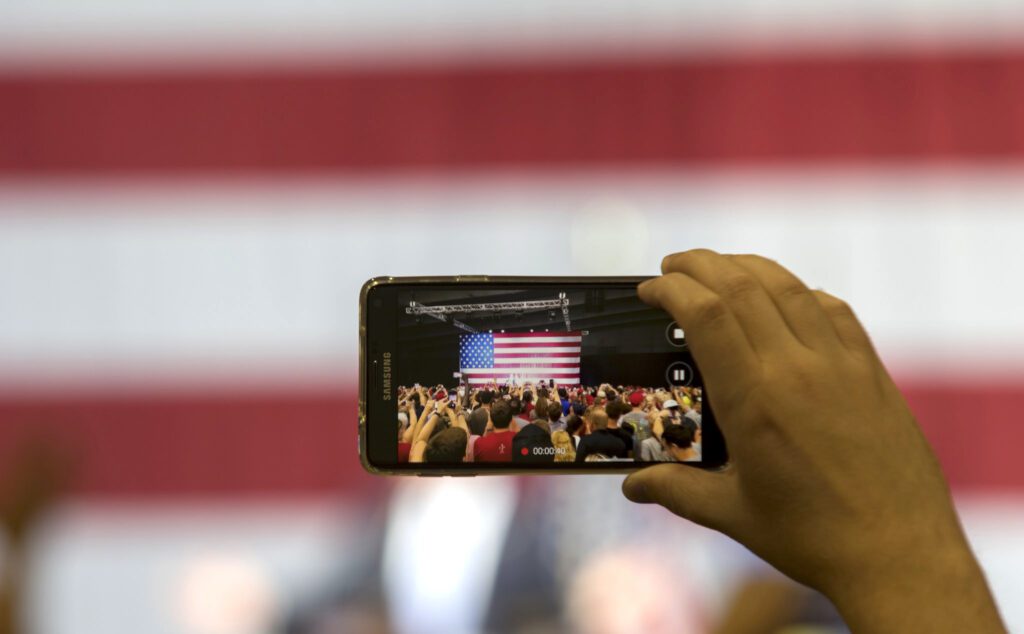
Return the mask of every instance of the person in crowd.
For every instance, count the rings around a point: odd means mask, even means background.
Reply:
[[[492,404],[494,400],[494,394],[488,389],[482,389],[477,393],[476,398],[477,401],[480,406],[490,410]]]
[[[609,402],[605,408],[605,412],[608,419],[607,430],[612,433],[621,440],[626,447],[627,456],[632,455],[633,449],[633,435],[629,433],[619,427],[619,419],[625,413],[630,411],[631,407],[621,401],[616,399]]]
[[[474,449],[474,461],[479,462],[507,462],[512,460],[512,442],[516,432],[509,429],[513,418],[509,403],[501,399],[492,404],[490,411],[490,417],[493,430],[476,441]]]
[[[628,443],[630,447],[636,447],[635,440],[635,427],[630,423],[623,423],[620,419],[619,429],[629,437],[629,443]],[[630,455],[632,455],[632,451],[630,451]]]
[[[566,422],[566,431],[569,435],[573,445],[574,452],[578,447],[582,437],[586,435],[586,427],[582,416],[574,413],[570,415]]]
[[[629,393],[626,401],[629,405],[629,411],[622,415],[620,419],[620,424],[632,424],[635,430],[633,441],[634,458],[641,461],[641,447],[644,441],[652,437],[651,422],[643,409],[646,402],[645,394],[642,390],[636,389]]]
[[[575,443],[569,432],[565,430],[559,430],[552,433],[551,438],[553,446],[555,450],[555,462],[574,462],[576,455]]]
[[[472,411],[467,420],[469,432],[469,440],[467,446],[466,462],[475,462],[475,443],[485,434],[490,418],[490,412],[486,409],[481,407]]]
[[[432,413],[431,409],[423,408],[420,416],[416,417],[416,408],[414,400],[411,398],[406,401],[406,414],[410,421],[410,424],[404,428],[399,437],[398,450],[398,461],[401,463],[409,462],[411,452],[413,445],[424,425],[426,424],[428,416]]]
[[[588,425],[590,433],[581,440],[577,448],[576,462],[585,462],[590,454],[602,456],[606,458],[623,458],[627,456],[628,449],[623,441],[617,434],[608,429],[608,416],[604,409],[595,408],[589,413]]]
[[[537,399],[535,408],[532,414],[531,420],[548,420],[548,412],[551,402],[547,397],[542,396]]]
[[[469,435],[464,417],[459,413],[450,411],[447,399],[437,401],[436,412],[427,413],[428,419],[425,425],[419,430],[411,450],[409,461],[415,463],[421,462],[434,463],[460,463],[465,460]],[[446,419],[451,422],[447,426],[443,424]]]
[[[564,416],[568,415],[570,409],[571,403],[569,398],[569,394],[567,389],[559,386],[557,390],[562,411],[562,415]]]
[[[398,411],[398,435],[399,439],[398,448],[398,462],[403,463],[408,462],[411,449],[411,442],[406,439],[406,432],[412,432],[413,425],[409,423],[409,415],[407,411]],[[410,404],[409,408],[415,410]]]
[[[527,425],[530,424],[530,420],[525,413],[523,408],[523,404],[519,397],[513,396],[508,402],[511,411],[513,415],[513,421],[509,428],[514,431],[518,431],[522,429]]]
[[[553,462],[555,458],[554,446],[547,425],[547,421],[539,420],[526,426],[514,436],[512,446],[512,462],[535,463],[539,462],[548,463]]]
[[[700,400],[695,400],[689,408],[687,408],[683,415],[684,417],[693,421],[700,428],[702,420],[701,415],[701,409],[702,405]]]
[[[684,416],[681,420],[679,425],[687,429],[693,439],[692,442],[691,447],[698,461],[702,459],[701,429],[697,423],[691,418]]]
[[[634,457],[643,462],[666,462],[674,460],[667,451],[664,440],[658,435],[653,434],[646,438],[639,443],[640,449],[639,455]]]
[[[559,417],[557,421],[552,422],[552,431],[565,430],[566,428],[567,422],[570,416],[572,416],[572,401],[569,401],[569,407],[568,412]]]
[[[584,415],[588,406],[584,400],[577,400],[573,402],[571,408],[572,414],[578,417],[582,418]]]
[[[534,393],[530,390],[525,390],[522,396],[523,407],[522,412],[528,420],[532,417],[532,413],[534,409]]]
[[[690,462],[699,460],[700,458],[693,446],[694,436],[688,425],[682,425],[670,424],[664,430],[662,434],[662,438],[666,452],[670,456],[671,460],[678,462]]]
[[[669,398],[663,402],[662,408],[659,414],[665,420],[664,423],[666,426],[670,424],[679,424],[682,418],[682,414],[678,402],[671,398]]]
[[[552,432],[565,429],[565,424],[563,414],[563,407],[560,401],[555,400],[550,402],[548,409],[548,416],[547,421]]]
[[[607,402],[612,402],[618,399],[618,393],[611,385],[605,384],[604,390]]]
[[[452,426],[445,429],[436,434],[427,441],[422,454],[422,462],[431,463],[449,463],[464,462],[467,447],[468,437],[464,428]]]
[[[415,413],[415,418],[419,418],[422,414],[425,408],[425,405],[427,401],[427,396],[425,388],[421,387],[415,387],[411,392],[407,398],[413,402]]]

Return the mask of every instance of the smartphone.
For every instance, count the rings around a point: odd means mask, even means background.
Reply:
[[[666,312],[640,302],[635,289],[644,277],[516,277],[462,276],[409,278],[379,277],[365,282],[360,295],[360,365],[359,444],[362,466],[372,473],[421,476],[520,473],[548,474],[625,472],[667,460],[712,470],[728,462],[727,450],[705,393],[700,371],[685,341],[685,333]],[[404,430],[397,423],[398,403],[410,396],[398,386],[423,384],[454,392],[461,386],[467,396],[461,416],[449,411],[448,424],[428,412]],[[683,409],[684,395],[694,406]]]

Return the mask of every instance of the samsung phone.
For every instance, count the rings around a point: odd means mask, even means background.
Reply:
[[[640,302],[636,290],[643,277],[512,277],[460,276],[415,278],[381,277],[367,281],[360,294],[360,371],[359,438],[361,462],[368,471],[387,474],[452,475],[539,473],[621,472],[661,462],[677,462],[701,468],[719,468],[727,462],[726,448],[684,331],[667,313]]]

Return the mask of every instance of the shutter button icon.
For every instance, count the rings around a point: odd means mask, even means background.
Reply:
[[[668,325],[666,332],[666,338],[669,344],[675,347],[685,347],[686,345],[684,330],[674,321]]]

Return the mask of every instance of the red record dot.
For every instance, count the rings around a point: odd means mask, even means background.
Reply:
[[[528,455],[528,449],[525,447],[524,446],[521,450],[521,454],[525,456]]]

